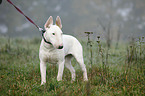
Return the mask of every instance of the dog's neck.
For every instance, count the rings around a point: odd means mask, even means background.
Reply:
[[[54,46],[51,44],[46,43],[42,38],[42,42],[41,40],[42,43],[41,43],[43,47],[44,48],[48,50],[55,50]]]

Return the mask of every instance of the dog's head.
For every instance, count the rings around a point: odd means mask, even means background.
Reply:
[[[59,16],[58,15],[56,19],[56,23],[57,24],[53,25],[53,18],[51,15],[46,22],[44,26],[44,27],[46,31],[44,35],[44,36],[48,42],[49,41],[56,49],[62,49],[63,48],[63,44],[62,35],[63,33],[61,29],[62,27],[61,20]]]

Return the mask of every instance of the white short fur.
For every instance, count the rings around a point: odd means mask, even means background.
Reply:
[[[75,79],[75,71],[72,65],[71,64],[71,58],[74,57],[76,57],[75,58],[81,67],[81,68],[83,72],[84,81],[88,81],[87,75],[87,71],[84,63],[83,56],[83,52],[82,47],[78,40],[74,37],[69,35],[63,35],[61,30],[62,26],[61,21],[59,16],[57,16],[56,21],[56,25],[53,25],[53,19],[51,15],[47,21],[44,26],[46,31],[44,34],[45,39],[50,42],[52,43],[50,44],[48,44],[42,39],[39,51],[40,64],[41,78],[41,85],[45,84],[46,82],[46,63],[48,62],[54,64],[58,64],[58,71],[57,80],[60,81],[62,80],[63,70],[64,70],[64,66],[70,70],[72,77],[72,81],[76,80]],[[64,48],[59,48],[61,46]]]

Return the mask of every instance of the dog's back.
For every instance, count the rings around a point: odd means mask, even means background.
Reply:
[[[64,46],[64,51],[66,56],[67,54],[72,54],[73,55],[74,51],[76,52],[78,48],[80,52],[81,51],[82,52],[82,47],[79,41],[74,37],[69,35],[63,35],[63,46]],[[75,50],[74,50],[75,49]]]

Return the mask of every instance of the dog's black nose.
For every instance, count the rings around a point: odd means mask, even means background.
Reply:
[[[59,46],[58,49],[62,49],[63,47],[64,46]]]

